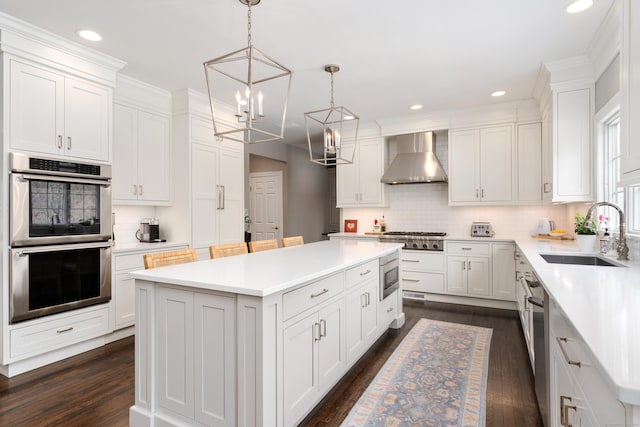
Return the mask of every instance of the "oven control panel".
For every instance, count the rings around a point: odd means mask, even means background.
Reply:
[[[489,222],[473,222],[471,226],[471,234],[470,232],[471,237],[493,237],[495,233],[494,232],[492,226]]]

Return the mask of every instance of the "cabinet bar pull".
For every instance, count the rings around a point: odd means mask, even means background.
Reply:
[[[317,293],[313,294],[311,294],[311,298],[315,298],[320,296],[330,291],[324,287],[323,290]]]
[[[369,306],[371,304],[370,293],[368,292],[366,292],[367,300],[367,306]]]
[[[143,185],[139,185],[139,195],[142,196],[143,194]]]
[[[75,328],[71,327],[69,327],[64,329],[58,330],[56,332],[57,334],[61,334],[72,331]]]
[[[408,259],[403,259],[402,262],[407,262],[418,263],[419,261],[420,260]]]
[[[565,404],[565,400],[571,402],[572,398],[568,396],[560,395],[560,418],[561,416],[560,424],[565,427],[572,427],[572,424],[569,423],[569,418],[568,409],[577,410],[576,405],[569,405]]]
[[[470,247],[462,247],[461,249],[465,251],[469,251],[473,249]]]
[[[314,341],[319,341],[320,339],[320,324],[316,322],[315,324],[314,322],[313,329]]]
[[[62,139],[63,139],[62,135],[58,135],[58,144],[57,144],[59,149],[61,149],[63,144]]]
[[[364,271],[366,272],[362,272],[361,271],[360,276],[364,276],[372,272],[370,271],[372,270],[367,269],[369,270]]]
[[[361,308],[363,308],[367,306],[366,301],[366,293],[362,293],[364,294],[361,294]]]
[[[137,185],[134,184],[133,187],[133,195],[137,196]]]
[[[566,362],[570,365],[574,365],[578,367],[581,367],[581,363],[582,362],[571,359],[566,351],[565,346],[564,348],[563,342],[568,344],[569,340],[569,339],[565,337],[556,337],[556,339],[558,343],[563,356],[564,357]]]
[[[479,192],[477,188],[475,191],[475,198],[478,199],[479,197]]]
[[[471,261],[468,261],[468,270],[471,270]]]
[[[67,138],[67,149],[70,150],[71,150],[72,146],[72,139],[69,135]]]
[[[421,281],[418,279],[414,279],[404,278],[401,280],[409,282],[417,282]]]
[[[326,337],[326,321],[325,319],[321,319],[319,324],[320,328],[320,338],[325,337]]]
[[[461,263],[462,269],[463,270],[467,269],[466,268],[466,261],[464,261]]]
[[[482,189],[481,192],[481,198],[482,198],[486,197],[484,195],[484,189]]]

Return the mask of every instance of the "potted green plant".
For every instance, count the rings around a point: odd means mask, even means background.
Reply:
[[[587,252],[593,252],[596,241],[597,233],[597,226],[595,222],[586,223],[585,217],[579,213],[576,213],[574,217],[574,230],[580,251]]]

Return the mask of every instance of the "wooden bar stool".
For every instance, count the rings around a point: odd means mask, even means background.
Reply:
[[[248,253],[247,245],[243,242],[239,243],[235,243],[210,246],[209,248],[210,256],[212,259],[225,257],[244,254]]]
[[[256,241],[249,242],[249,246],[250,252],[258,252],[268,250],[277,249],[278,245],[277,240],[273,239],[268,240],[264,240]]]
[[[197,261],[196,250],[192,248],[190,249],[185,249],[156,253],[143,254],[145,269],[160,267]]]
[[[302,236],[290,236],[292,237],[288,237],[282,238],[282,247],[296,246],[305,244]]]

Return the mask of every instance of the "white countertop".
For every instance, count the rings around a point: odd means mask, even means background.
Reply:
[[[610,267],[557,264],[547,263],[539,253],[578,252],[577,244],[572,241],[543,241],[531,239],[516,239],[516,243],[533,268],[548,293],[555,301],[591,351],[594,358],[600,366],[596,366],[610,384],[619,400],[635,405],[640,405],[640,261],[617,261],[614,254],[607,257],[628,267]]]
[[[152,250],[159,249],[167,249],[167,250],[178,247],[187,247],[190,245],[186,242],[156,242],[152,243],[132,242],[127,242],[125,243],[116,241],[113,245],[112,250],[113,254],[121,254],[131,252],[143,252],[152,249]]]
[[[381,243],[376,241],[336,240],[325,241],[278,249],[228,257],[133,272],[129,275],[137,279],[188,286],[197,288],[264,297],[296,286],[368,260],[389,254],[401,248],[401,244],[389,243]]]

